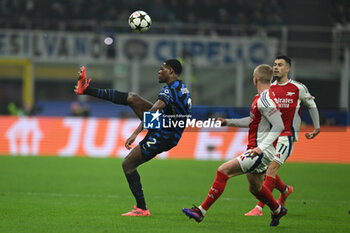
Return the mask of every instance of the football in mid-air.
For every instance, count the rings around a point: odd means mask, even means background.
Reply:
[[[145,32],[149,30],[151,26],[152,22],[150,17],[146,12],[139,10],[137,10],[130,15],[129,20],[129,24],[132,29],[133,30],[137,32]]]

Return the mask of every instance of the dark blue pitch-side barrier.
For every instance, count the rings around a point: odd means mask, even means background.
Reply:
[[[118,117],[116,118],[132,117],[136,116],[128,106],[123,106],[105,102],[88,102],[84,103],[63,101],[41,101],[36,104],[37,108],[41,110],[35,115],[40,116],[73,116],[75,111],[79,113],[79,110],[85,110],[86,115],[93,117],[100,117],[109,118]],[[232,107],[199,106],[193,106],[191,114],[193,118],[203,120],[210,118],[224,117],[225,118],[237,118],[249,116],[249,107],[238,108]],[[348,112],[344,109],[336,108],[320,108],[319,111],[321,125],[336,125],[341,126],[350,125],[350,112]],[[312,121],[306,108],[302,108],[301,113],[303,122],[311,125]]]

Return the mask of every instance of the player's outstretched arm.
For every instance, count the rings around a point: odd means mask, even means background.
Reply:
[[[228,124],[227,123],[227,119],[221,118],[216,119],[219,120],[221,122],[221,126],[227,126]]]
[[[310,116],[312,120],[314,127],[314,131],[310,133],[305,133],[305,137],[308,139],[312,139],[316,137],[320,132],[319,112],[318,111],[316,103],[314,99],[315,99],[309,92],[307,88],[302,84],[299,83],[298,85],[300,92],[300,97],[299,97],[304,105],[308,108]]]
[[[308,108],[310,115],[311,118],[314,126],[314,131],[310,133],[305,133],[305,137],[308,139],[312,139],[316,137],[320,132],[319,111],[318,113],[318,110],[316,104],[314,101],[315,100],[312,100],[313,104]]]
[[[251,119],[250,117],[243,117],[245,118],[233,119],[228,119],[218,118],[219,121],[221,121],[221,126],[229,126],[243,128],[248,128],[250,123]]]
[[[143,130],[143,122],[142,120],[138,127],[133,133],[126,141],[125,144],[125,146],[129,151],[131,148],[132,143],[136,140],[137,135]]]
[[[309,104],[312,105],[308,108],[310,116],[313,122],[314,127],[314,131],[310,133],[305,133],[305,137],[308,139],[312,139],[316,137],[320,132],[319,111],[318,113],[318,110],[316,104],[314,101],[315,100],[310,100],[314,103]]]
[[[129,150],[131,149],[131,145],[135,140],[138,135],[143,129],[143,120],[142,120],[138,127],[133,133],[126,141],[125,143],[125,147]],[[159,111],[166,107],[166,105],[163,101],[158,99],[154,104],[149,111],[152,112],[156,112],[157,110]]]

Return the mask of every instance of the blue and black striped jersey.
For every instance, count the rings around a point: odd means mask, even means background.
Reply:
[[[191,113],[192,102],[190,93],[183,82],[181,80],[177,80],[162,88],[159,93],[158,98],[164,102],[166,106],[162,111],[163,118],[169,118],[168,120],[174,121],[174,122],[178,121],[182,121],[186,122],[187,119]],[[167,135],[174,134],[175,139],[179,140],[185,127],[181,127],[178,125],[174,126],[172,123],[171,127],[163,127],[159,130],[161,134]]]

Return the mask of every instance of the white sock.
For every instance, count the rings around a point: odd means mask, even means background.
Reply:
[[[262,213],[263,208],[261,206],[257,205],[256,206]]]
[[[202,213],[202,214],[204,217],[207,211],[201,206],[198,207]]]
[[[273,214],[279,214],[280,210],[281,212],[281,207],[279,204],[277,209],[273,211]]]

